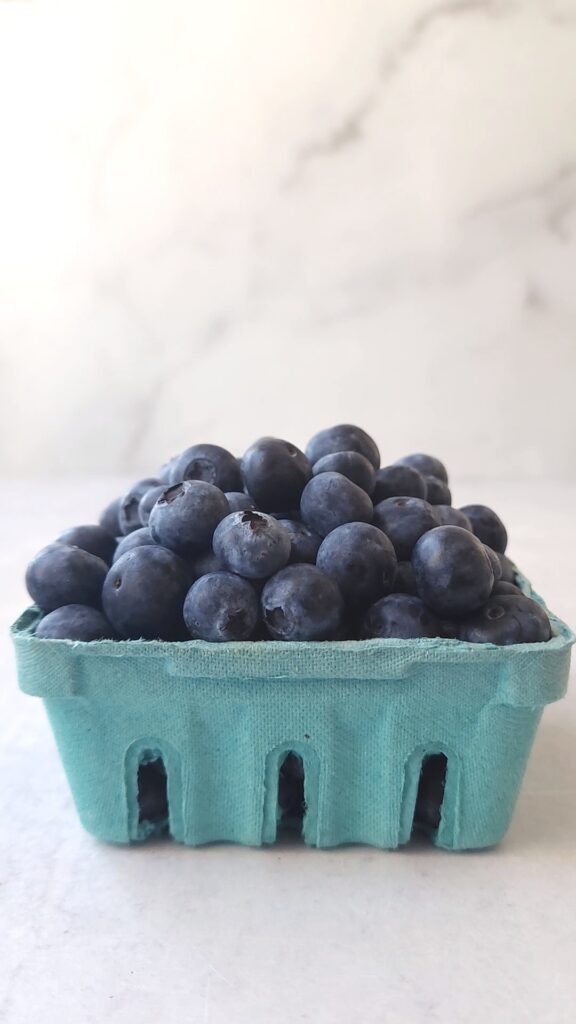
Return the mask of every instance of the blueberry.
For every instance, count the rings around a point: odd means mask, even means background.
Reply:
[[[426,499],[426,484],[422,475],[415,469],[408,466],[392,465],[376,470],[375,485],[372,497],[374,505],[390,497],[403,496],[410,496]]]
[[[131,488],[123,497],[121,500],[119,511],[119,522],[121,534],[126,535],[134,530],[141,528],[142,524],[140,520],[139,511],[139,507],[140,501],[147,491],[151,488],[158,485],[160,481],[156,478],[148,478],[137,482]]]
[[[437,615],[461,617],[477,609],[487,601],[494,583],[494,575],[489,557],[483,544],[470,532],[459,527],[442,526],[425,533],[418,541],[414,549],[412,560],[419,596]]]
[[[495,582],[491,595],[492,597],[506,595],[518,595],[523,596],[521,589],[513,583],[502,580],[499,580]]]
[[[401,593],[393,593],[377,601],[367,612],[363,622],[362,635],[363,639],[376,638],[394,638],[405,639],[440,636],[440,624],[434,615],[424,604],[419,597]]]
[[[95,555],[107,563],[111,563],[117,544],[116,538],[109,534],[101,525],[80,525],[66,531],[57,538],[57,542],[78,547]]]
[[[471,643],[491,643],[501,645],[542,642],[550,639],[551,631],[549,619],[542,607],[534,601],[522,595],[498,595],[489,599],[485,605],[474,614],[465,619],[460,625],[459,638]]]
[[[224,571],[224,567],[220,560],[214,553],[211,547],[199,554],[191,556],[187,561],[193,580],[197,579],[209,573],[214,573]]]
[[[159,482],[167,486],[172,482],[171,478],[174,467],[180,457],[179,454],[172,457],[165,463],[161,467],[157,475]],[[178,479],[176,482],[181,482]]]
[[[491,563],[495,584],[502,578],[502,566],[498,554],[491,548],[487,545],[484,545],[485,551]]]
[[[424,477],[426,488],[426,499],[430,504],[447,506],[451,505],[452,497],[450,489],[445,481],[435,476],[428,475]]]
[[[146,831],[151,830],[150,834],[158,836],[169,834],[169,826],[170,816],[168,800],[168,783],[165,765],[161,757],[148,758],[154,756],[150,754],[145,756],[138,766],[137,778],[138,782],[138,797],[139,823],[146,823]]]
[[[466,505],[461,510],[467,515],[471,522],[474,534],[484,543],[490,546],[497,552],[503,554],[506,549],[508,538],[506,528],[496,513],[485,505]]]
[[[102,587],[109,566],[100,558],[76,546],[54,543],[41,550],[30,563],[26,571],[26,585],[30,595],[43,611],[48,612],[65,605],[82,604],[100,608]]]
[[[444,617],[440,618],[440,637],[448,639],[457,639],[459,634],[460,624],[458,621]]]
[[[303,490],[312,473],[309,461],[299,449],[287,441],[270,437],[263,437],[257,441],[247,450],[242,459],[242,473],[246,489],[261,508],[268,512],[297,507]]]
[[[271,637],[277,640],[319,641],[331,639],[337,632],[341,624],[344,604],[342,596],[336,583],[316,566],[305,564],[296,564],[280,570],[266,583],[262,595],[262,606],[265,624]]]
[[[130,639],[146,639],[177,640],[187,638],[182,612],[184,600],[190,585],[190,575],[185,563],[173,552],[156,545],[138,547],[124,554],[110,569],[104,583],[102,594],[104,611],[113,626],[121,636]]]
[[[301,831],[302,823],[306,810],[306,805],[304,797],[304,767],[302,758],[293,752],[289,752],[284,759],[279,769],[278,788],[279,827]]]
[[[345,600],[352,605],[368,606],[391,591],[396,573],[397,562],[393,546],[385,534],[376,527],[362,522],[352,522],[340,526],[325,537],[318,551],[317,566],[336,582]]]
[[[410,559],[414,546],[419,538],[426,532],[437,526],[437,521],[433,507],[425,500],[413,497],[396,497],[386,499],[377,504],[374,509],[374,522],[390,539],[394,547],[398,561]]]
[[[63,639],[87,642],[104,639],[117,639],[117,634],[102,612],[93,607],[80,604],[70,604],[58,608],[47,614],[39,623],[35,632],[35,636],[47,639]]]
[[[341,424],[336,426],[323,430],[314,435],[306,447],[306,454],[311,464],[314,464],[326,455],[344,451],[355,451],[365,456],[376,470],[380,465],[380,454],[377,446],[373,439],[361,428],[350,424]]]
[[[317,554],[321,543],[322,538],[303,523],[289,519],[281,520],[282,527],[289,533],[291,546],[290,563],[315,563]]]
[[[112,536],[117,537],[121,534],[121,530],[119,520],[119,514],[121,499],[120,497],[110,502],[102,512],[99,517],[99,524]]]
[[[211,543],[215,528],[228,514],[229,510],[227,500],[223,492],[213,484],[198,480],[187,480],[169,487],[157,501],[150,514],[149,526],[152,536],[157,543],[182,555],[198,553]]]
[[[393,592],[407,594],[417,596],[416,582],[413,568],[410,561],[398,561],[397,566],[396,575],[394,579],[393,588]]]
[[[407,465],[412,467],[419,471],[423,476],[433,476],[448,484],[448,476],[447,471],[443,463],[435,457],[424,453],[417,453],[408,455],[396,460],[396,465]]]
[[[288,520],[295,522],[301,522],[300,508],[287,511],[274,511],[267,513],[280,522]]]
[[[501,564],[502,572],[502,580],[506,582],[515,583],[518,573],[517,567],[506,554],[504,554],[497,552]]]
[[[217,572],[203,576],[193,584],[186,597],[184,604],[184,620],[192,638],[215,642],[237,641],[249,639],[256,628],[259,618],[259,604],[257,595],[252,584],[238,576],[228,572]]]
[[[144,527],[148,526],[149,519],[151,511],[159,497],[163,494],[166,489],[166,484],[159,484],[145,492],[139,504],[139,517],[141,525]]]
[[[326,472],[313,477],[309,482],[303,492],[301,502],[301,517],[308,527],[324,537],[339,526],[349,522],[371,522],[373,517],[373,505],[368,495],[352,481],[338,473]]]
[[[170,474],[170,483],[174,484],[187,480],[197,480],[212,484],[223,491],[242,491],[242,482],[240,468],[237,460],[234,455],[222,447],[210,444],[198,444],[187,449],[177,458],[173,462]]]
[[[245,511],[230,514],[220,523],[215,532],[213,542],[214,552],[227,570],[252,579],[265,579],[287,564],[291,551],[291,544],[289,534],[273,517],[261,512]]]
[[[442,804],[445,790],[447,760],[445,755],[439,754],[433,754],[425,757],[422,763],[414,815],[414,826],[428,832],[437,830],[441,821]]]
[[[230,512],[243,511],[253,511],[257,510],[257,507],[251,496],[243,492],[229,491],[231,492],[226,492],[226,496]]]
[[[459,526],[472,532],[472,525],[467,515],[462,510],[440,503],[434,505],[434,511],[439,525],[444,525]]]
[[[371,496],[374,488],[375,476],[374,468],[367,458],[356,451],[345,451],[325,455],[313,465],[313,476],[325,472],[337,472],[348,478]]]
[[[142,527],[136,530],[122,538],[119,542],[114,554],[113,563],[129,551],[141,546],[145,546],[156,545],[148,527]]]

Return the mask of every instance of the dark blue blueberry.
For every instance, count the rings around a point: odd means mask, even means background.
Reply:
[[[161,482],[156,478],[148,478],[137,482],[131,488],[123,497],[121,500],[119,511],[119,522],[121,534],[126,535],[142,526],[139,514],[139,505],[142,498],[148,490]]]
[[[108,565],[100,558],[76,546],[54,543],[41,550],[30,563],[26,571],[26,585],[30,595],[43,611],[48,612],[65,605],[82,604],[100,608],[102,587],[108,571]]]
[[[445,505],[440,503],[434,505],[434,511],[439,525],[444,525],[459,526],[472,532],[472,525],[469,519],[463,511],[450,505]]]
[[[138,804],[138,823],[145,823],[147,835],[161,836],[169,834],[170,820],[170,812],[168,798],[168,782],[166,770],[163,760],[151,752],[147,752],[139,763],[137,774],[138,792],[137,796]]]
[[[224,571],[224,567],[220,560],[210,547],[204,551],[186,560],[192,576],[194,580],[209,573],[214,573]]]
[[[173,470],[180,456],[179,454],[172,457],[165,463],[161,467],[157,475],[159,482],[167,486],[172,482],[171,479]],[[173,482],[180,482],[178,479]]]
[[[485,550],[491,563],[495,584],[502,578],[502,566],[498,554],[491,548],[487,545],[484,545]]]
[[[502,572],[502,580],[506,582],[515,583],[518,574],[518,570],[516,566],[507,555],[497,552],[501,564]]]
[[[440,621],[441,637],[448,639],[457,639],[459,631],[460,625],[458,621],[444,617],[442,617]]]
[[[166,489],[166,485],[160,484],[149,489],[143,496],[139,504],[139,516],[142,527],[148,526],[150,513],[156,502]]]
[[[278,824],[279,828],[301,832],[303,819],[306,812],[306,806],[304,794],[304,769],[303,758],[291,751],[285,757],[279,769],[278,782],[278,799],[279,817]]]
[[[544,642],[550,639],[551,631],[549,619],[542,607],[534,601],[522,595],[499,595],[490,598],[484,606],[462,622],[459,631],[459,639],[472,643],[491,643],[501,645]]]
[[[437,830],[441,821],[442,804],[444,797],[446,779],[447,759],[444,754],[432,754],[424,757],[421,768],[414,814],[414,827],[428,832]]]
[[[522,595],[522,590],[515,584],[499,579],[494,585],[491,596],[491,597],[506,595]]]
[[[342,621],[344,604],[342,596],[336,583],[316,566],[305,564],[296,564],[281,570],[266,583],[262,593],[262,605],[264,621],[271,637],[276,640],[301,641],[315,641],[332,639],[338,631]]]
[[[376,470],[375,485],[372,498],[375,505],[388,497],[405,496],[417,497],[426,499],[426,486],[423,476],[415,469],[408,466],[392,465]]]
[[[114,554],[113,563],[129,551],[141,546],[150,546],[156,543],[153,538],[148,527],[142,527],[136,530],[122,538],[118,544]]]
[[[156,545],[138,547],[124,554],[110,569],[104,583],[102,594],[104,612],[113,626],[122,637],[129,639],[148,639],[173,640],[185,639],[187,635],[182,612],[184,600],[190,585],[190,574],[184,562],[174,552]]]
[[[269,513],[272,517],[279,521],[283,521],[290,520],[294,522],[301,522],[300,508],[288,511],[274,511]]]
[[[243,511],[256,511],[257,507],[251,496],[243,492],[230,491],[225,493],[228,503],[230,512]]]
[[[36,629],[35,633],[37,637],[48,639],[63,639],[87,642],[105,639],[117,639],[117,634],[102,612],[93,607],[79,604],[71,604],[60,607],[49,613],[41,620]]]
[[[121,501],[120,496],[108,504],[99,517],[99,523],[111,536],[118,537],[121,533],[119,518],[119,513]]]
[[[263,437],[254,443],[244,454],[241,464],[245,488],[257,503],[260,508],[268,512],[294,508],[298,506],[302,492],[312,472],[308,459],[298,448],[285,440],[269,437]]]
[[[175,484],[185,480],[197,480],[212,484],[223,491],[242,491],[242,481],[240,469],[238,462],[234,455],[222,447],[210,444],[198,444],[187,449],[178,457],[174,460],[170,472],[170,483]]]
[[[336,582],[345,600],[351,605],[367,606],[392,591],[397,566],[397,562],[393,546],[384,533],[376,527],[362,522],[352,522],[340,526],[325,537],[318,551],[317,566]]]
[[[445,481],[433,476],[429,475],[424,477],[426,485],[426,499],[430,504],[435,505],[450,506],[452,499],[451,491],[448,485]]]
[[[287,564],[291,551],[291,546],[289,534],[276,519],[262,512],[247,511],[231,513],[220,523],[215,532],[213,542],[213,549],[225,569],[250,579],[265,579]]]
[[[395,548],[397,559],[401,561],[410,559],[414,546],[419,538],[426,532],[437,526],[437,521],[433,507],[425,500],[413,497],[396,497],[386,499],[375,506],[374,511],[374,524],[380,528],[389,538]]]
[[[506,549],[508,539],[506,529],[503,523],[496,513],[488,507],[483,505],[466,505],[461,510],[467,515],[471,522],[474,534],[484,543],[488,545],[497,552],[503,554]]]
[[[282,527],[287,531],[290,537],[291,546],[290,563],[315,563],[317,554],[321,543],[321,537],[304,524],[300,522],[288,519],[281,520]]]
[[[192,638],[215,642],[248,640],[253,633],[259,620],[259,601],[255,590],[251,583],[232,573],[226,572],[217,572],[203,576],[194,583],[186,596],[183,613],[187,628]]]
[[[95,555],[107,563],[111,563],[117,544],[116,538],[108,533],[104,528],[98,525],[80,525],[66,531],[57,538],[57,542],[78,547]]]
[[[482,606],[488,600],[494,584],[494,575],[490,559],[484,546],[472,533],[460,527],[444,526],[431,530],[423,535],[414,548],[412,562],[419,596],[437,615],[462,617]]]
[[[341,424],[318,432],[312,437],[306,448],[306,454],[311,464],[314,464],[326,455],[344,451],[355,451],[365,456],[376,470],[380,465],[380,454],[377,446],[373,439],[361,428],[350,424]]]
[[[426,637],[437,637],[441,635],[440,624],[433,614],[417,596],[400,593],[393,593],[377,601],[367,612],[362,627],[362,638],[393,638],[406,639]]]
[[[447,471],[443,463],[435,457],[424,453],[414,453],[396,460],[396,465],[407,465],[413,467],[424,476],[434,476],[448,484],[448,476]]]
[[[223,492],[213,484],[198,480],[186,480],[165,490],[163,495],[156,502],[150,514],[149,523],[150,532],[157,543],[172,550],[178,554],[187,555],[201,552],[211,543],[215,528],[229,513],[228,502]]]
[[[303,492],[301,502],[301,518],[313,530],[321,536],[325,536],[337,527],[349,522],[371,522],[373,517],[373,506],[370,497],[352,481],[338,473],[326,472],[313,477],[309,482]]]
[[[410,561],[398,561],[397,568],[393,586],[393,592],[413,595],[417,596],[416,582],[412,565]]]
[[[374,489],[375,477],[375,471],[369,460],[358,452],[352,451],[343,451],[334,453],[324,456],[313,465],[313,476],[325,472],[337,472],[348,478],[367,493],[371,495]]]

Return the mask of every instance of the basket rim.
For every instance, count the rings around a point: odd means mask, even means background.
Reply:
[[[204,660],[214,656],[220,663],[227,656],[235,659],[240,653],[244,661],[248,652],[261,655],[262,660],[284,661],[290,655],[307,653],[313,662],[320,653],[324,659],[327,653],[362,656],[391,653],[424,656],[429,652],[444,653],[447,661],[470,660],[471,654],[478,660],[498,658],[503,661],[568,650],[576,641],[576,636],[565,622],[549,610],[541,597],[531,590],[530,595],[543,606],[550,618],[553,634],[550,640],[544,642],[503,645],[488,643],[472,643],[458,639],[440,638],[376,638],[364,640],[304,641],[249,640],[219,643],[201,640],[168,641],[139,639],[101,640],[87,642],[64,639],[37,638],[33,631],[43,614],[37,605],[29,606],[12,625],[10,631],[14,644],[34,647],[37,654],[40,649],[63,652],[68,651],[77,655],[99,655],[107,657],[157,657],[199,655]]]

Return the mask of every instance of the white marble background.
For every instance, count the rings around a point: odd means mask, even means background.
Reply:
[[[576,0],[290,0],[86,0],[75,2],[0,0],[0,469],[6,475],[102,472],[139,473],[194,440],[218,441],[240,451],[256,435],[273,432],[302,443],[317,428],[339,420],[358,420],[378,437],[385,461],[418,447],[443,455],[458,476],[488,473],[493,477],[576,477]]]

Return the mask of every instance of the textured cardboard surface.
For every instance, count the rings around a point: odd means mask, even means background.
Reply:
[[[167,772],[170,831],[174,838],[191,846],[222,839],[252,846],[273,842],[276,837],[278,770],[287,751],[301,755],[305,769],[304,839],[308,845],[326,847],[355,841],[391,849],[409,840],[422,758],[428,753],[443,752],[448,760],[446,787],[436,845],[452,849],[478,848],[498,843],[509,825],[537,725],[544,705],[561,698],[566,690],[572,633],[552,615],[554,637],[547,643],[499,647],[448,640],[379,640],[324,643],[243,643],[215,645],[203,642],[103,641],[90,644],[36,639],[34,632],[39,610],[31,607],[12,627],[21,689],[43,698],[82,823],[96,837],[121,844],[146,837],[150,828],[138,822],[137,765],[160,752]]]

